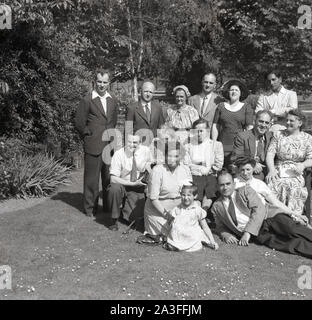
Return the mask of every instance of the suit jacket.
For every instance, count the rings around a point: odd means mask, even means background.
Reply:
[[[117,101],[115,98],[107,97],[106,100],[107,112],[105,113],[101,102],[99,97],[92,99],[91,92],[80,101],[80,102],[76,112],[75,125],[78,131],[83,138],[84,142],[84,152],[93,155],[100,155],[104,149],[105,145],[109,143],[108,141],[103,141],[103,133],[106,129],[115,128],[117,123],[117,111],[118,113]]]
[[[148,129],[152,130],[155,138],[157,134],[157,130],[164,124],[165,120],[163,114],[161,105],[155,101],[151,101],[151,121],[149,122],[146,116],[146,114],[141,101],[130,104],[128,107],[126,119],[128,121],[133,121],[133,133],[140,129]]]
[[[203,118],[208,121],[210,129],[212,126],[213,120],[216,109],[218,104],[224,101],[220,96],[213,92],[210,100],[206,108],[204,115],[201,115],[201,98],[200,94],[195,95],[190,97],[189,100],[189,105],[193,106],[197,111],[200,117]]]
[[[247,185],[237,189],[235,195],[235,201],[236,205],[243,215],[244,214],[249,217],[249,220],[245,227],[244,231],[248,232],[252,235],[257,236],[261,227],[263,222],[267,215],[267,209],[260,199],[256,192],[249,186]],[[216,225],[216,230],[222,237],[228,234],[234,234],[238,236],[242,236],[242,232],[238,230],[226,208],[225,208],[221,197],[215,201],[212,207],[212,212],[214,216]]]
[[[250,129],[252,130],[242,131],[244,132],[239,132],[234,139],[233,150],[231,156],[231,162],[235,162],[237,158],[238,158],[245,155],[250,157],[255,158],[256,150],[256,137],[254,129]],[[265,155],[266,155],[268,147],[273,137],[273,133],[268,131],[265,135]]]

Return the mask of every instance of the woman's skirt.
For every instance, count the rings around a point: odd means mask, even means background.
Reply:
[[[155,236],[160,234],[167,235],[169,231],[170,227],[167,220],[154,206],[151,200],[148,197],[145,203],[144,214],[144,220],[145,232]],[[165,199],[163,200],[159,199],[166,210],[170,211],[181,203],[181,198],[175,199]]]

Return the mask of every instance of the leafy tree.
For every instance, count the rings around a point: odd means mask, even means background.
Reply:
[[[219,2],[219,20],[224,30],[224,37],[222,43],[222,57],[220,66],[224,75],[228,74],[239,77],[247,81],[251,89],[258,90],[265,85],[263,75],[270,69],[276,67],[282,71],[285,80],[288,85],[301,93],[309,93],[311,87],[312,37],[311,30],[302,30],[297,27],[297,22],[299,17],[298,10],[299,6],[303,4],[303,1],[283,0],[276,0],[272,1],[260,0],[255,1],[251,0],[223,0]]]

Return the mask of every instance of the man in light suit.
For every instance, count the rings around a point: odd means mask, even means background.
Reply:
[[[200,93],[190,97],[189,100],[189,105],[193,106],[197,110],[200,117],[206,119],[211,129],[212,125],[213,119],[218,104],[224,100],[217,95],[214,91],[216,87],[216,77],[213,73],[209,73],[204,75],[202,79],[202,89]]]
[[[214,202],[212,209],[216,226],[216,232],[220,235],[221,239],[227,243],[243,245],[243,246],[248,245],[251,235],[257,236],[266,215],[266,209],[256,192],[249,186],[239,188],[235,191],[235,184],[232,176],[228,173],[221,173],[218,178],[218,185],[221,196]]]
[[[263,204],[256,192],[248,185],[235,190],[235,184],[232,176],[228,173],[222,173],[218,178],[218,182],[219,190],[221,195],[217,201],[213,204],[212,211],[215,219],[216,229],[222,240],[228,244],[236,244],[247,247],[252,236],[257,243],[258,243],[280,251],[301,255],[312,259],[312,230],[303,223],[302,219],[298,216],[285,213],[279,208]]]
[[[287,90],[282,84],[282,77],[280,72],[276,70],[272,70],[267,74],[266,78],[270,85],[270,91],[264,94],[260,94],[257,104],[255,112],[262,110],[268,110],[272,112],[274,116],[274,124],[271,128],[271,131],[285,129],[285,117],[288,112],[292,109],[298,108],[298,104],[297,95],[295,91]]]
[[[144,129],[148,129],[152,131],[155,138],[157,134],[157,129],[161,128],[165,121],[162,110],[161,105],[157,102],[153,101],[153,97],[155,89],[155,85],[151,82],[147,81],[143,83],[141,90],[140,101],[130,104],[127,109],[127,113],[126,120],[133,122],[133,133],[136,134],[137,130]]]
[[[231,163],[233,164],[241,157],[248,156],[256,160],[256,166],[254,170],[254,176],[259,179],[264,180],[266,173],[266,166],[265,161],[268,148],[269,145],[273,136],[272,132],[269,131],[273,115],[270,111],[266,110],[260,110],[256,115],[255,124],[254,128],[250,130],[244,131],[238,133],[234,140],[233,150],[231,156]]]
[[[109,166],[102,161],[102,153],[104,148],[110,141],[103,141],[103,133],[106,129],[115,128],[117,121],[117,103],[116,99],[112,97],[108,90],[110,82],[110,73],[101,69],[96,71],[95,76],[95,87],[93,91],[83,98],[80,102],[76,112],[75,123],[77,129],[83,139],[84,143],[85,158],[84,169],[83,205],[85,214],[90,217],[96,214],[98,204],[99,192],[99,179],[101,173],[103,196],[103,207],[105,211],[106,199],[106,189],[110,181],[109,170]]]

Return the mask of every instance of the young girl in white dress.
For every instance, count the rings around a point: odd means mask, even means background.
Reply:
[[[165,245],[165,249],[173,251],[183,251],[190,252],[197,251],[202,249],[202,243],[216,250],[218,249],[218,245],[215,241],[205,219],[206,217],[206,211],[204,210],[194,201],[197,194],[197,186],[190,182],[182,186],[181,193],[181,204],[176,207],[166,214],[171,227],[167,237],[167,242]]]

